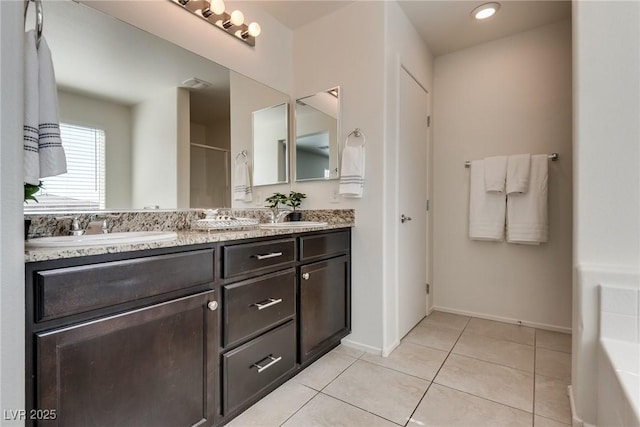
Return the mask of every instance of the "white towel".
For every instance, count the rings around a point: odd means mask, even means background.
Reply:
[[[365,175],[365,149],[364,145],[352,146],[346,145],[342,153],[342,157],[339,187],[339,194],[346,198],[361,198],[363,194]]]
[[[486,192],[493,192],[504,193],[505,187],[507,168],[507,156],[497,156],[493,157],[484,158],[484,183]]]
[[[511,243],[538,244],[548,241],[548,214],[547,210],[548,200],[548,155],[533,155],[531,159],[529,186],[527,193],[517,193],[509,194],[507,200],[507,241]]]
[[[530,176],[531,154],[521,154],[519,155],[513,155],[508,157],[507,167],[506,186],[507,194],[521,193],[525,193],[529,190]]]
[[[234,181],[233,194],[233,200],[237,201],[252,202],[252,189],[251,185],[249,169],[248,165],[246,161],[245,161],[235,165]]]
[[[37,185],[40,178],[63,174],[67,172],[66,159],[60,136],[57,91],[55,75],[51,58],[51,54],[45,39],[41,37],[39,46],[37,49],[35,31],[31,30],[25,34],[25,90],[23,139],[24,157],[24,182],[30,184]]]
[[[38,127],[39,121],[38,112],[39,106],[38,83],[38,61],[35,38],[35,32],[31,30],[25,33],[24,46],[24,123],[23,127],[24,169],[24,182],[30,184],[35,185],[39,185],[40,171],[38,148]]]
[[[66,158],[60,137],[59,112],[56,82],[51,53],[45,38],[42,35],[37,49],[38,53],[39,127],[39,138],[38,142],[39,150],[40,176],[41,178],[63,174],[67,172]]]
[[[503,241],[504,237],[505,211],[505,194],[494,192],[486,192],[484,183],[485,171],[484,160],[476,160],[471,161],[470,182],[469,225],[469,237],[473,240],[498,241]]]

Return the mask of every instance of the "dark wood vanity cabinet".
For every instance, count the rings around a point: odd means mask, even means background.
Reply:
[[[309,364],[332,348],[344,337],[349,334],[351,329],[350,238],[349,231],[334,232],[301,237],[300,258],[304,263],[299,268],[299,358],[303,365]]]
[[[26,408],[56,414],[52,419],[27,420],[27,425],[86,426],[210,426],[224,424],[338,344],[350,331],[350,228],[255,239],[32,263],[26,264],[26,355]]]
[[[214,425],[218,411],[218,291],[214,289],[214,248],[182,252],[116,260],[111,256],[90,257],[73,266],[73,260],[27,264],[27,379],[27,413],[43,414],[42,419],[27,419],[27,425],[83,426],[189,426]]]

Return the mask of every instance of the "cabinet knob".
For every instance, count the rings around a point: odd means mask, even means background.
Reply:
[[[217,301],[210,301],[207,305],[207,307],[210,309],[208,310],[214,311],[218,308],[218,304]]]
[[[304,273],[303,272],[302,277],[304,280],[308,280],[310,276],[310,274],[308,273]]]

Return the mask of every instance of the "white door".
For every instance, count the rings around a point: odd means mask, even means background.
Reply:
[[[426,297],[427,255],[427,140],[428,94],[405,69],[401,68],[400,76],[399,165],[399,192],[398,197],[399,203],[398,248],[399,281],[398,285],[399,337],[406,335],[426,314],[427,301]]]

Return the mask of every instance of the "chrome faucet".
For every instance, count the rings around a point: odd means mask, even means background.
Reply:
[[[74,217],[72,221],[70,230],[69,234],[76,236],[96,234],[105,234],[109,232],[108,228],[108,224],[106,219],[99,219],[97,215],[92,215],[88,224],[86,228],[82,229],[78,217]]]
[[[282,211],[277,208],[272,208],[269,212],[270,216],[270,223],[278,223],[283,222],[284,218],[289,214],[292,212],[289,210],[282,210]]]

